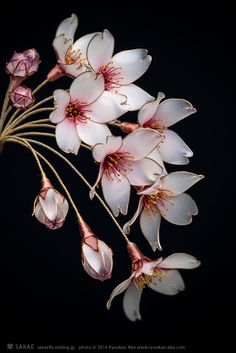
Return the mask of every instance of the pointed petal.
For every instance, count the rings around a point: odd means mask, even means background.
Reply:
[[[178,171],[180,172],[173,172],[168,174],[162,178],[162,184],[161,188],[167,190],[171,192],[171,196],[176,196],[186,191],[187,190],[196,183],[204,178],[204,176],[202,175],[196,175],[198,174],[182,171]]]
[[[69,209],[69,205],[66,199],[63,199],[65,200],[61,203],[57,203],[57,216],[56,221],[59,222],[63,221],[65,219]]]
[[[104,264],[103,259],[103,258],[100,251],[94,251],[91,247],[86,244],[83,244],[82,247],[82,252],[86,260],[93,270],[99,274],[103,269]]]
[[[81,141],[78,136],[76,130],[76,128],[74,122],[66,118],[61,122],[57,124],[56,129],[56,140],[58,145],[61,150],[67,153],[72,153],[77,154],[80,146]]]
[[[141,196],[139,200],[138,207],[132,218],[126,223],[125,224],[123,227],[123,231],[127,234],[131,233],[130,232],[130,227],[136,220],[140,214],[143,208],[143,203],[142,201],[143,197]]]
[[[63,64],[65,64],[65,58],[69,48],[70,48],[72,44],[72,40],[70,40],[66,39],[64,35],[61,35],[57,37],[53,40],[53,46],[57,56],[58,61]]]
[[[148,286],[155,291],[166,295],[174,295],[178,294],[179,291],[184,291],[185,287],[183,280],[178,270],[167,270],[166,273],[166,277],[165,277],[160,281],[156,278],[158,277],[153,277],[152,281]]]
[[[155,114],[157,110],[157,108],[159,104],[159,100],[154,100],[154,101],[144,104],[140,111],[139,110],[138,117],[138,123],[142,126],[144,126],[148,121],[152,119]]]
[[[110,309],[112,301],[114,298],[116,296],[120,294],[126,290],[132,281],[134,276],[134,274],[133,273],[130,277],[121,283],[113,290],[109,299],[106,305],[107,309]]]
[[[174,124],[188,116],[196,112],[196,111],[195,107],[194,109],[191,103],[183,99],[168,99],[159,104],[155,117],[156,118],[162,121],[162,124],[166,127],[168,127]]]
[[[180,135],[176,134],[173,130],[166,129],[163,134],[165,137],[162,142],[158,147],[160,153],[164,161],[171,164],[182,165],[188,164],[189,162],[189,158],[193,156],[193,152],[191,150],[179,136]]]
[[[67,18],[61,22],[57,29],[56,36],[64,35],[66,39],[71,39],[73,42],[74,36],[74,34],[78,25],[78,17],[74,14],[72,14],[71,17]]]
[[[86,56],[87,50],[88,45],[91,40],[98,32],[92,32],[94,33],[87,34],[83,36],[77,40],[75,42],[72,47],[73,51],[76,53],[80,54],[80,61],[82,60],[86,60]]]
[[[78,100],[80,103],[84,105],[88,105],[93,102],[101,95],[104,90],[104,80],[101,74],[97,76],[95,73],[91,72],[85,72],[81,74],[72,82],[69,92],[71,97],[72,102],[73,101]]]
[[[142,289],[137,289],[134,283],[131,283],[129,287],[127,289],[124,295],[123,302],[123,307],[125,314],[129,320],[133,321],[133,322],[137,320],[141,320],[140,309],[139,310],[140,305],[140,301],[142,293]]]
[[[95,145],[92,152],[93,156],[94,159],[98,162],[102,162],[106,156],[107,155],[112,154],[118,151],[122,145],[122,137],[118,136],[112,136],[114,135],[107,137],[107,142],[105,143]]]
[[[160,177],[163,176],[165,176],[167,173],[166,169],[163,162],[161,155],[158,148],[156,148],[149,154],[148,154],[147,158],[151,159],[157,162],[162,169],[162,171]]]
[[[104,143],[106,142],[106,138],[112,134],[106,124],[100,124],[87,119],[86,122],[80,122],[76,125],[76,129],[79,137],[82,141],[89,145],[93,146],[96,144],[100,143]]]
[[[172,269],[193,269],[199,267],[201,263],[200,262],[199,260],[192,256],[184,253],[176,253],[167,257],[161,262],[160,266],[161,268]]]
[[[55,196],[55,192],[53,189],[49,189],[46,194],[46,196],[45,201],[40,195],[39,197],[39,201],[44,212],[47,218],[51,221],[55,220],[57,216],[57,205]]]
[[[127,97],[127,103],[129,106],[129,110],[132,111],[139,110],[143,105],[149,101],[154,100],[154,97],[153,97],[135,84],[128,84],[115,89],[114,91],[119,94],[121,94]]]
[[[136,161],[129,161],[129,165],[126,170],[126,176],[129,181],[131,185],[142,186],[152,184],[162,172],[162,168],[153,160],[148,158],[143,158],[143,159]]]
[[[60,122],[61,121],[65,118],[66,112],[66,108],[68,105],[70,101],[70,96],[67,91],[60,89],[58,89],[54,91],[54,99],[56,107],[56,109],[50,114],[49,118],[51,122],[56,123]]]
[[[106,29],[102,32],[104,33],[99,33],[92,38],[88,46],[87,51],[87,58],[89,63],[96,73],[98,71],[100,67],[105,65],[108,64],[108,63],[112,56],[114,48],[114,38],[110,32]]]
[[[196,204],[192,198],[188,194],[184,193],[176,196],[170,197],[167,198],[164,202],[164,206],[158,205],[158,208],[161,214],[165,219],[171,223],[178,225],[186,225],[191,223],[192,221],[192,217],[193,215],[197,215],[198,211]]]
[[[123,96],[118,94],[107,91],[104,91],[102,95],[93,103],[89,106],[89,110],[91,110],[88,114],[91,120],[95,121],[96,122],[105,123],[114,120],[118,118],[129,110],[129,106],[126,103],[126,97]]]
[[[106,175],[104,174],[103,173],[102,180],[102,188],[104,197],[107,203],[116,217],[118,216],[120,212],[125,215],[127,214],[130,195],[130,185],[126,177],[125,177],[120,174],[118,180],[118,177],[114,176],[113,177],[108,179]]]
[[[163,137],[155,131],[151,129],[145,129],[141,128],[126,136],[123,140],[123,144],[121,150],[121,151],[128,152],[132,155],[132,160],[139,160],[145,157],[162,141]]]
[[[121,84],[126,85],[131,83],[135,81],[145,73],[148,68],[150,64],[152,59],[150,55],[147,55],[147,50],[143,49],[134,49],[132,50],[126,50],[118,53],[112,57],[111,61],[113,65],[112,66],[119,68],[122,77]]]
[[[161,251],[162,249],[160,242],[160,237],[159,232],[161,221],[161,216],[159,212],[154,213],[145,209],[143,209],[143,210],[140,217],[140,226],[143,234],[151,246],[153,251],[157,251],[155,250],[157,249]]]

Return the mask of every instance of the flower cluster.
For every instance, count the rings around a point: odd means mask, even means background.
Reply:
[[[162,251],[160,236],[161,217],[175,225],[187,225],[198,212],[195,201],[185,192],[204,177],[187,171],[177,171],[168,173],[165,162],[174,165],[186,165],[194,154],[177,133],[168,128],[197,111],[187,100],[174,98],[166,99],[164,93],[158,92],[157,99],[134,83],[146,72],[152,60],[146,49],[131,49],[114,54],[114,36],[106,29],[102,32],[90,33],[76,40],[74,38],[78,23],[77,15],[73,15],[62,21],[56,32],[53,45],[56,55],[56,64],[49,72],[46,80],[33,90],[20,84],[38,70],[40,60],[38,52],[33,48],[20,53],[15,53],[6,65],[6,71],[10,78],[10,82],[3,105],[0,123],[0,152],[6,142],[14,142],[27,148],[32,154],[36,161],[42,176],[41,190],[35,200],[33,213],[38,221],[53,231],[63,226],[68,212],[69,203],[52,185],[43,166],[48,167],[61,186],[75,212],[81,236],[81,258],[84,269],[91,277],[103,281],[112,277],[113,253],[110,247],[96,236],[81,215],[66,186],[53,166],[44,155],[38,152],[34,145],[43,147],[60,157],[81,179],[89,188],[90,200],[96,196],[127,242],[132,271],[131,276],[114,289],[106,305],[109,309],[114,297],[125,291],[123,306],[126,315],[132,322],[141,318],[139,307],[142,290],[147,286],[160,293],[174,295],[184,289],[184,283],[178,269],[194,269],[201,263],[193,257],[184,253],[173,254],[163,259],[152,260],[142,254],[135,243],[129,241],[128,237],[133,223],[139,217],[141,232],[150,245],[153,251]],[[67,153],[77,155],[83,147],[89,150],[92,157],[98,165],[98,174],[92,186],[75,166],[67,159]],[[37,102],[34,96],[45,84],[59,79],[66,75],[72,79],[70,87],[65,89],[58,87],[51,96]],[[121,227],[116,218],[120,213],[127,216],[131,194],[131,187],[136,193],[137,209],[132,218]],[[42,137],[46,136],[56,140],[59,150],[55,149],[32,136]],[[121,121],[120,118],[129,111],[137,111],[137,122]],[[50,113],[45,119],[24,121],[37,114]],[[54,107],[40,107],[54,98]],[[101,186],[104,199],[95,191]],[[42,132],[42,128],[51,129],[54,133]],[[8,115],[14,107],[16,109],[8,121]]]

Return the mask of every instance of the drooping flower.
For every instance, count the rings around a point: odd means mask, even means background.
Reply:
[[[89,226],[85,223],[80,223],[80,231],[82,238],[82,263],[85,270],[90,276],[96,279],[103,281],[107,279],[111,278],[113,265],[112,250],[92,232]]]
[[[46,227],[52,229],[52,230],[57,229],[63,226],[69,208],[67,200],[56,190],[54,189],[52,185],[48,179],[44,178],[42,181],[42,185],[41,190],[39,194],[36,198],[34,202],[34,209],[33,214],[37,218],[39,222],[43,223]]]
[[[12,106],[18,109],[26,109],[30,107],[34,104],[34,96],[33,98],[31,89],[25,86],[17,86],[16,88],[11,91],[9,95],[10,101]]]
[[[186,164],[189,162],[188,158],[193,156],[193,152],[191,150],[179,136],[177,133],[176,133],[168,128],[179,121],[196,112],[196,109],[191,104],[191,103],[183,99],[167,99],[159,103],[164,97],[164,93],[159,93],[158,98],[154,101],[146,103],[141,109],[138,114],[138,122],[140,126],[154,129],[164,136],[162,143],[158,147],[159,151],[164,161],[168,163],[181,165]]]
[[[85,35],[79,39],[74,42],[74,35],[78,25],[78,19],[76,15],[72,13],[71,17],[67,18],[60,23],[56,32],[55,38],[53,42],[53,46],[56,53],[57,59],[57,65],[49,72],[48,77],[49,81],[53,81],[63,75],[67,75],[73,78],[76,77],[87,69],[86,66],[87,62],[86,57],[86,50],[89,42],[92,38],[97,32]]]
[[[82,140],[84,142],[89,145],[94,145],[98,143],[102,143],[106,141],[106,137],[110,135],[111,133],[105,122],[115,119],[127,110],[124,105],[124,99],[121,95],[115,102],[103,95],[104,87],[104,81],[102,76],[98,76],[92,72],[86,72],[79,75],[72,83],[68,92],[64,90],[58,89],[54,92],[54,99],[56,103],[56,108],[50,115],[50,119],[53,123],[57,123],[56,132],[56,138],[58,146],[65,152],[77,154]]]
[[[137,193],[141,195],[137,209],[133,217],[124,225],[123,230],[129,235],[130,227],[140,215],[140,226],[143,234],[150,244],[154,252],[157,248],[162,251],[160,240],[159,228],[160,230],[161,217],[165,218],[168,222],[178,225],[185,225],[190,224],[192,220],[192,216],[197,215],[198,211],[196,204],[192,198],[184,192],[204,177],[205,176],[182,171],[178,172],[174,172],[157,179],[157,181],[151,186]]]
[[[120,211],[123,215],[127,214],[130,194],[130,185],[140,186],[152,184],[161,173],[162,169],[157,162],[149,158],[146,158],[150,152],[154,149],[161,140],[161,136],[156,132],[150,129],[140,129],[130,134],[123,139],[119,136],[108,136],[106,143],[104,143],[95,145],[92,152],[95,160],[100,164],[100,168],[98,177],[94,187],[95,188],[101,179],[103,194],[106,201],[112,210],[114,215],[118,216]],[[93,196],[93,192],[89,195]]]
[[[105,85],[106,90],[115,94],[121,94],[127,96],[127,104],[129,104],[131,110],[139,110],[145,103],[154,99],[153,97],[133,83],[135,81],[145,73],[151,62],[151,56],[147,54],[147,50],[143,49],[136,49],[123,51],[118,53],[113,56],[114,46],[114,39],[111,33],[106,29],[101,33],[95,34],[88,44],[87,51],[87,60],[92,69],[98,74],[104,75]]]
[[[38,70],[38,67],[40,62],[40,58],[38,53],[36,49],[28,49],[21,53],[19,53],[15,52],[9,62],[7,62],[6,67],[6,72],[10,75],[12,79],[14,84],[13,87],[17,87],[16,86],[21,84],[24,80],[33,74]]]
[[[130,243],[128,249],[132,263],[132,271],[131,276],[116,287],[113,291],[107,303],[107,308],[110,309],[113,298],[125,291],[123,302],[123,309],[128,319],[132,321],[141,320],[140,309],[140,301],[143,289],[147,286],[157,292],[167,295],[175,295],[184,290],[185,286],[182,278],[178,270],[179,269],[193,269],[200,266],[200,262],[193,256],[183,253],[176,253],[169,256],[164,259],[160,258],[156,260],[151,260],[142,254],[134,243]]]

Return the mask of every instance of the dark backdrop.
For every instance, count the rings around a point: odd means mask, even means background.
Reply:
[[[97,234],[113,247],[114,253],[114,270],[112,279],[103,283],[91,279],[83,270],[80,260],[80,237],[72,209],[63,228],[55,232],[45,229],[31,215],[33,201],[40,188],[40,176],[30,153],[15,145],[6,145],[0,157],[1,217],[0,239],[1,277],[1,335],[2,351],[8,343],[60,344],[83,345],[101,344],[132,345],[185,345],[191,352],[196,348],[200,353],[207,346],[228,345],[231,336],[228,323],[233,309],[230,303],[235,280],[231,270],[234,246],[229,242],[236,234],[228,227],[234,205],[234,187],[229,178],[233,169],[231,132],[233,125],[234,115],[231,79],[232,73],[233,27],[232,10],[225,4],[208,6],[198,2],[194,3],[151,1],[138,5],[130,2],[105,2],[87,5],[79,2],[56,3],[5,4],[0,16],[1,49],[0,84],[2,98],[9,82],[3,66],[14,51],[22,51],[33,46],[39,51],[42,61],[39,72],[25,83],[33,87],[43,80],[56,61],[51,44],[59,22],[74,12],[78,14],[80,21],[77,36],[107,28],[112,32],[116,40],[116,51],[141,47],[147,48],[154,58],[147,73],[137,83],[154,95],[161,90],[169,97],[178,97],[190,100],[199,111],[174,127],[195,152],[188,166],[168,168],[172,170],[183,169],[203,174],[207,177],[190,191],[201,210],[190,226],[178,227],[162,221],[161,236],[165,256],[175,252],[187,252],[202,260],[202,267],[193,271],[182,271],[187,290],[175,297],[164,296],[148,290],[144,291],[141,303],[142,322],[131,323],[125,318],[122,308],[122,296],[115,298],[111,311],[106,311],[105,304],[113,288],[130,274],[129,261],[124,242],[115,226],[96,200],[89,201],[87,187],[59,160],[46,154],[57,167],[72,193],[80,211]],[[87,150],[81,150],[77,157],[69,156],[91,183],[95,180],[97,168]],[[139,226],[135,225],[131,236],[148,256],[155,257],[141,234]],[[50,95],[55,88],[68,88],[70,81],[67,77],[49,85],[38,94],[38,99]],[[130,216],[135,209],[136,201],[135,197],[130,206]],[[129,217],[121,217],[119,219],[122,225]],[[134,121],[137,113],[126,116]],[[54,186],[59,187],[55,179]]]

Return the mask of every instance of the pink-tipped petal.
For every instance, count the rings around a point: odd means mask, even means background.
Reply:
[[[87,144],[93,146],[96,144],[101,143],[105,143],[107,138],[107,137],[111,135],[111,133],[109,129],[106,124],[100,124],[92,121],[88,119],[85,123],[82,122],[77,124],[76,127],[77,132],[80,139]]]
[[[106,143],[99,144],[95,145],[92,152],[94,160],[95,159],[98,163],[102,162],[107,155],[112,154],[118,151],[122,145],[122,137],[118,136],[112,136],[114,135],[107,137],[107,139]]]
[[[175,295],[179,293],[179,291],[184,291],[185,287],[183,280],[178,270],[168,270],[164,272],[166,272],[166,276],[160,280],[159,281],[157,277],[153,277],[152,281],[148,286],[155,291],[166,295]]]
[[[162,168],[153,160],[148,158],[143,158],[143,159],[136,161],[129,161],[129,166],[126,170],[126,176],[128,179],[131,185],[140,186],[148,185],[153,183],[162,172]]]
[[[157,108],[159,104],[159,100],[155,100],[147,103],[143,105],[143,106],[140,110],[138,114],[138,121],[141,126],[142,126],[149,122],[148,121],[152,119],[155,114],[157,110]]]
[[[143,209],[143,210],[140,217],[140,226],[143,234],[151,246],[153,251],[157,251],[155,250],[157,249],[161,251],[162,249],[160,242],[160,235],[159,233],[161,221],[161,216],[159,212],[152,212],[145,209]]]
[[[134,276],[134,274],[133,273],[130,277],[121,283],[113,290],[109,299],[106,305],[107,309],[110,309],[111,307],[112,299],[113,301],[114,297],[120,294],[126,290],[132,281]]]
[[[178,171],[180,172],[173,172],[168,174],[162,178],[162,184],[161,188],[170,191],[172,196],[176,196],[186,191],[187,190],[196,183],[203,179],[205,177],[202,175],[196,175],[198,174],[182,171]]]
[[[70,96],[67,91],[60,89],[58,89],[54,91],[55,110],[50,114],[49,118],[51,122],[56,123],[60,122],[61,121],[65,118],[66,114],[66,109],[70,101]]]
[[[59,35],[64,35],[66,39],[71,39],[73,42],[74,36],[74,34],[78,25],[78,16],[77,18],[76,14],[72,14],[71,17],[64,19],[59,25],[56,32],[56,37],[61,36]]]
[[[111,58],[112,66],[119,68],[122,78],[120,82],[123,86],[131,83],[135,81],[145,73],[149,66],[152,60],[151,56],[147,54],[147,50],[143,49],[135,49],[131,50],[128,50],[120,52],[115,55]]]
[[[134,283],[131,283],[127,289],[124,295],[123,302],[123,307],[126,317],[131,321],[141,320],[140,309],[140,301],[142,293],[142,289],[141,288],[137,288]]]
[[[161,268],[170,269],[193,269],[199,267],[201,263],[200,262],[199,260],[192,256],[184,253],[176,253],[167,257],[161,262],[160,266]]]
[[[66,118],[61,122],[58,123],[56,127],[56,140],[58,145],[61,150],[67,153],[70,153],[77,154],[81,143],[81,141],[78,136],[74,122]]]
[[[136,85],[134,84],[130,84],[122,86],[121,86],[113,90],[117,93],[121,94],[127,97],[127,103],[129,106],[129,110],[132,111],[138,110],[146,103],[150,101],[154,100],[154,97],[149,94],[145,91]]]

